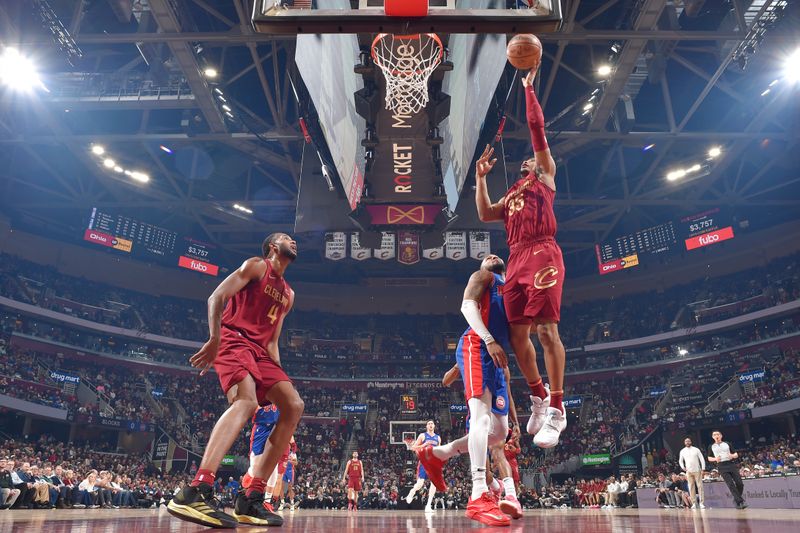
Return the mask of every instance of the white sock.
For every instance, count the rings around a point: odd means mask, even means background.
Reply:
[[[434,498],[436,491],[436,489],[432,482],[429,488],[428,498],[427,507],[430,508]]]
[[[457,455],[468,453],[468,436],[465,436],[444,445],[434,447],[432,450],[434,456],[441,460],[447,460]]]
[[[264,497],[265,499],[265,501],[270,502],[273,496],[272,489],[267,489],[267,490]]]
[[[501,485],[497,479],[498,478],[494,477],[490,485],[491,490],[496,491],[500,490],[501,489]]]
[[[503,484],[505,492],[505,497],[512,496],[516,498],[516,491],[514,481],[512,477],[507,477],[503,479]]]
[[[486,481],[486,471],[488,436],[490,429],[490,411],[491,397],[489,391],[485,389],[482,398],[469,398],[468,405],[470,412],[470,430],[468,436],[468,446],[473,484],[472,489],[471,499],[476,499],[489,490]]]
[[[424,480],[420,479],[417,480],[417,481],[406,498],[407,501],[412,500],[413,500],[414,496],[424,485]]]

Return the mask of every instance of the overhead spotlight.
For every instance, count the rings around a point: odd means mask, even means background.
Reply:
[[[686,170],[684,169],[680,169],[669,172],[666,176],[667,181],[675,181],[679,179],[684,177],[686,174]]]
[[[218,95],[222,95],[223,93],[223,91],[219,88],[215,88],[214,90]]]
[[[212,79],[216,78],[218,75],[218,71],[213,68],[209,67],[204,70],[204,74],[207,78]]]
[[[91,150],[93,154],[98,155],[102,155],[106,152],[105,151],[104,147],[101,145],[92,145]]]
[[[253,214],[253,211],[250,209],[237,203],[236,202],[233,206],[236,210],[249,214]]]
[[[217,94],[217,98],[221,101],[223,102],[227,102],[227,100],[222,95],[220,91],[220,94]]]
[[[610,65],[602,65],[598,68],[597,72],[599,76],[605,77],[609,75],[611,73],[612,69]]]
[[[6,47],[0,57],[0,82],[14,90],[27,92],[37,87],[45,91],[49,92],[42,82],[31,60],[20,53],[16,48]]]
[[[233,114],[229,112],[225,112],[225,115],[232,119],[234,118],[234,115]]]
[[[699,164],[695,164],[687,169],[685,170],[688,172],[696,172],[700,170],[701,170],[702,166]]]
[[[114,169],[115,172],[121,173],[125,170],[120,166],[115,166]]]
[[[793,82],[800,81],[800,47],[786,59],[784,66],[784,71],[786,78]]]
[[[173,154],[173,151],[168,147],[164,145],[160,145],[159,148],[163,151],[169,154]]]
[[[130,177],[135,180],[142,183],[145,183],[149,182],[150,178],[147,174],[140,172],[136,171],[132,171],[134,172],[131,172]]]
[[[112,159],[110,158],[106,158],[103,162],[103,163],[106,168],[113,168],[116,166],[116,162]]]
[[[719,156],[722,152],[721,147],[717,146],[710,148],[708,152],[708,156],[713,159]]]
[[[655,147],[656,145],[654,142],[643,147],[643,151],[648,151]]]
[[[687,349],[683,348],[679,348],[678,352],[680,356],[685,356],[689,353]]]
[[[761,93],[760,92],[760,96],[765,96],[771,92],[771,89],[768,88]]]
[[[583,106],[583,110],[586,111],[590,111],[593,107],[593,103],[589,102]]]
[[[228,105],[224,104],[221,106],[224,111],[231,112],[231,109]]]

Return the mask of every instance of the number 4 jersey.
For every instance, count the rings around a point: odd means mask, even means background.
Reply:
[[[260,346],[265,350],[269,342],[273,337],[280,319],[288,311],[290,287],[283,277],[277,275],[273,270],[270,263],[266,261],[267,267],[267,272],[261,280],[253,280],[231,298],[223,312],[222,326],[235,332],[246,339]]]

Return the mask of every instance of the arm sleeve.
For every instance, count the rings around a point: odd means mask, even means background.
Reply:
[[[494,341],[493,337],[489,332],[483,321],[478,305],[477,301],[467,299],[462,301],[461,311],[470,326],[484,342],[488,344]]]
[[[545,123],[542,109],[532,86],[528,86],[525,90],[526,98],[526,110],[527,120],[531,136],[532,144],[534,152],[540,152],[546,150],[548,146],[545,134],[544,127]]]

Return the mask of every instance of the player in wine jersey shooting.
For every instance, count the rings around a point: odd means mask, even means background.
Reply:
[[[510,342],[531,391],[532,413],[525,429],[534,436],[534,442],[538,447],[549,448],[558,444],[560,434],[567,426],[566,412],[562,403],[564,390],[565,351],[558,332],[565,269],[561,250],[554,239],[557,225],[553,207],[556,189],[555,181],[556,167],[545,137],[543,112],[534,92],[533,81],[538,65],[522,80],[526,98],[527,117],[535,157],[522,162],[519,178],[498,202],[492,204],[485,179],[496,161],[493,157],[493,148],[487,146],[476,165],[476,202],[480,221],[504,221],[510,251],[504,297],[507,315],[510,325]],[[542,346],[550,387],[544,385],[537,365],[535,349],[529,337],[534,328]]]
[[[510,521],[490,494],[486,478],[487,450],[504,442],[508,432],[509,395],[504,371],[508,365],[504,346],[508,340],[508,323],[503,302],[505,265],[497,255],[489,255],[482,261],[480,270],[472,274],[465,290],[461,310],[469,326],[461,338],[456,350],[456,359],[465,388],[465,395],[470,415],[468,435],[442,446],[423,448],[417,455],[438,491],[446,491],[443,473],[444,462],[458,454],[469,452],[472,478],[472,492],[466,510],[466,517],[489,526],[509,526]]]
[[[420,434],[411,446],[410,449],[415,452],[419,451],[426,446],[437,446],[441,445],[441,437],[435,431],[435,422],[431,420],[426,423],[426,432]],[[423,488],[425,481],[429,479],[423,465],[418,462],[417,471],[417,479],[414,485],[405,499],[408,505],[411,504],[416,493]],[[432,512],[432,504],[436,491],[435,486],[431,483],[429,487],[428,498],[425,510],[427,512]]]
[[[351,458],[346,465],[342,483],[347,483],[348,510],[357,511],[359,495],[362,489],[364,480],[364,472],[363,463],[359,460],[357,451],[354,451]]]
[[[178,518],[210,527],[236,527],[238,523],[257,525],[282,525],[282,518],[264,508],[263,503],[267,476],[272,472],[289,443],[304,409],[303,402],[281,366],[278,341],[283,323],[294,302],[294,293],[284,278],[285,269],[298,257],[296,243],[288,234],[274,233],[262,243],[262,256],[248,259],[216,288],[208,300],[209,339],[199,351],[190,358],[190,363],[204,375],[213,364],[230,406],[216,423],[208,442],[199,468],[193,481],[173,498],[168,505],[169,512]],[[217,468],[245,425],[261,406],[272,403],[281,411],[266,445],[264,462],[255,469],[250,487],[236,499],[233,516],[214,509],[213,485]]]

